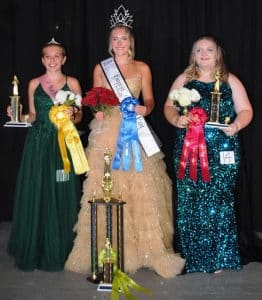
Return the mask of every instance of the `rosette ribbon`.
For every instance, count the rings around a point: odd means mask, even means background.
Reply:
[[[198,159],[199,159],[201,171],[202,179],[206,182],[210,182],[210,177],[208,160],[207,151],[204,134],[204,125],[207,120],[207,116],[205,110],[199,107],[195,107],[188,112],[194,118],[190,122],[187,130],[180,158],[178,170],[178,178],[182,180],[185,176],[185,172],[188,160],[189,162],[189,175],[192,180],[197,181],[197,171]]]
[[[67,112],[69,106],[63,105],[56,105],[51,108],[49,113],[49,117],[52,123],[57,127],[58,131],[58,142],[63,163],[64,167],[64,171],[67,173],[71,171],[70,163],[67,152],[67,148],[69,150],[74,168],[75,174],[81,174],[87,172],[89,169],[88,163],[81,141],[78,133]]]
[[[98,256],[98,263],[99,267],[103,267],[103,262],[107,259],[114,263],[113,272],[113,278],[111,296],[111,300],[119,300],[119,296],[120,294],[126,297],[126,299],[131,300],[136,300],[137,298],[132,294],[131,289],[133,289],[139,292],[146,294],[152,294],[151,290],[143,287],[137,283],[123,272],[116,267],[117,261],[117,254],[112,248],[110,252],[110,257],[107,257],[107,251],[104,247],[100,252]]]
[[[136,172],[140,172],[143,171],[142,159],[140,149],[136,117],[135,106],[139,104],[138,98],[130,97],[126,97],[120,104],[120,110],[122,113],[122,119],[119,131],[116,150],[114,156],[112,167],[114,169],[119,169],[122,162],[122,169],[125,171],[129,171],[131,163],[133,157],[134,167]]]

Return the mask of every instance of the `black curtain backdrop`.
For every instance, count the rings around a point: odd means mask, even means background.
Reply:
[[[27,86],[30,79],[43,73],[40,58],[40,50],[43,44],[53,37],[66,45],[68,60],[64,71],[80,80],[84,93],[92,86],[92,70],[97,62],[107,57],[107,44],[110,15],[122,2],[134,17],[134,27],[136,35],[136,58],[147,62],[152,68],[156,107],[148,120],[163,142],[163,151],[166,156],[167,169],[170,176],[174,180],[172,157],[174,138],[174,128],[168,124],[163,115],[163,105],[169,89],[174,79],[187,65],[192,43],[199,35],[208,34],[215,35],[221,42],[224,49],[229,70],[241,79],[247,90],[255,112],[254,120],[240,135],[242,146],[242,164],[236,193],[237,197],[237,217],[243,262],[262,261],[262,198],[261,165],[262,141],[260,133],[262,126],[262,75],[262,41],[261,37],[262,19],[262,0],[256,0],[142,0],[119,1],[103,0],[7,0],[0,3],[0,57],[1,61],[0,74],[0,123],[1,145],[0,160],[1,170],[0,174],[1,192],[0,221],[7,221],[12,219],[14,188],[27,128],[6,128],[2,126],[7,121],[6,110],[12,90],[11,81],[15,73],[20,80],[19,88],[24,109],[27,112]],[[84,120],[78,127],[84,131],[83,142],[87,145],[88,125],[91,118],[90,112],[86,110]]]

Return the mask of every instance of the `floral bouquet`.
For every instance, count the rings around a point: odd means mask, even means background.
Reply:
[[[93,112],[97,112],[102,111],[105,115],[109,115],[110,114],[110,110],[115,106],[119,104],[119,101],[115,94],[112,90],[106,88],[100,87],[95,87],[90,90],[90,91],[86,93],[86,95],[82,100],[82,105],[87,106],[89,106]]]
[[[199,101],[201,97],[199,93],[196,89],[190,89],[183,87],[184,88],[177,89],[173,89],[169,94],[169,99],[170,97],[174,104],[174,105],[179,104],[182,108],[183,106],[183,113],[186,115],[188,112],[188,108],[191,104],[193,102],[197,102]]]
[[[75,94],[72,92],[70,91],[60,90],[56,93],[55,98],[55,102],[54,100],[55,105],[63,105],[72,106],[81,107],[82,97],[80,94]]]

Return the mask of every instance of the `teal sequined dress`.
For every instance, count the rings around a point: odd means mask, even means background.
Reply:
[[[213,272],[220,269],[241,269],[237,237],[234,208],[234,196],[236,181],[240,160],[240,153],[238,137],[227,137],[220,129],[214,128],[205,128],[205,135],[211,180],[207,183],[202,180],[198,161],[198,166],[197,181],[192,181],[189,177],[188,163],[187,165],[186,174],[184,179],[177,179],[177,217],[176,221],[179,246],[186,261],[186,272]],[[193,88],[199,91],[201,98],[199,102],[193,103],[192,107],[201,107],[206,111],[209,119],[211,99],[211,93],[214,88],[214,83],[206,83],[194,80],[187,83],[185,87],[191,89]],[[220,90],[222,92],[220,106],[220,122],[224,123],[226,117],[230,117],[231,122],[235,117],[231,88],[226,84],[222,82]],[[179,161],[186,132],[186,129],[177,129],[177,138],[174,151],[174,160],[176,175],[178,170]],[[220,164],[220,153],[229,153],[224,151],[234,151],[235,162],[230,164]]]
[[[49,271],[59,271],[63,269],[65,261],[72,247],[74,238],[73,227],[76,221],[81,193],[79,178],[72,171],[68,174],[63,173],[63,166],[59,150],[57,136],[57,130],[50,121],[48,114],[53,102],[39,84],[36,90],[34,97],[37,119],[28,130],[21,162],[16,184],[15,197],[15,202],[11,234],[8,246],[8,252],[14,257],[16,266],[25,271],[31,271],[35,269],[39,269]],[[67,84],[63,89],[68,89]]]

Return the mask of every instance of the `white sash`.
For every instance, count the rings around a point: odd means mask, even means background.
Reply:
[[[114,59],[111,57],[100,62],[100,64],[109,83],[112,89],[115,93],[121,103],[126,97],[133,97],[133,96],[128,87]],[[144,149],[146,153],[149,157],[160,151],[160,149],[151,132],[145,120],[141,115],[137,115],[137,121],[138,135],[140,142]]]

